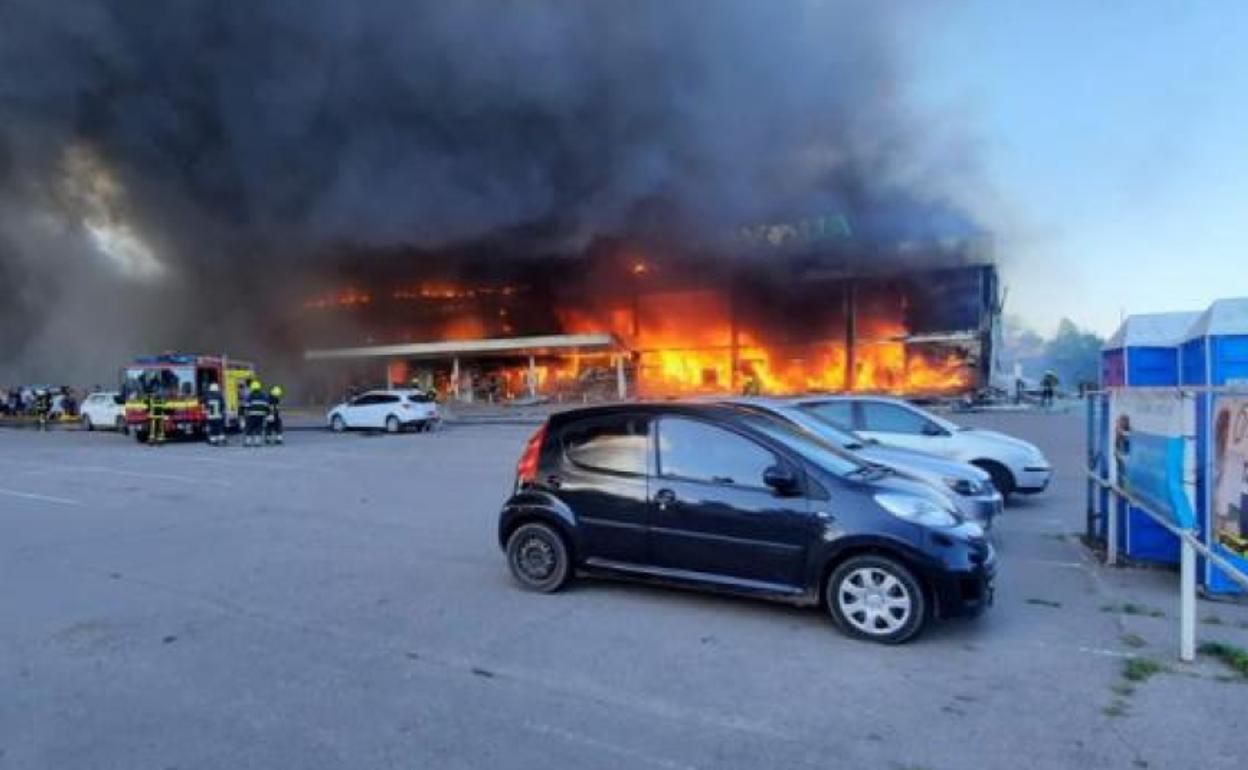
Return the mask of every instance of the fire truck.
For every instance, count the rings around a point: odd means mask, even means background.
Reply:
[[[213,383],[218,384],[226,403],[227,430],[237,430],[239,426],[239,408],[248,381],[256,376],[255,368],[251,363],[222,356],[210,356],[176,353],[137,357],[121,371],[126,427],[141,443],[147,440],[150,426],[147,405],[148,397],[153,396],[158,399],[165,414],[165,436],[202,436],[206,432],[207,420],[201,400]]]

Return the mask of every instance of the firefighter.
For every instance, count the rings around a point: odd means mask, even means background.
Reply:
[[[38,427],[40,431],[45,431],[49,429],[49,423],[52,401],[51,394],[45,389],[42,388],[36,391],[34,399],[34,404]]]
[[[244,445],[258,447],[262,445],[265,425],[270,412],[270,404],[260,381],[252,380],[249,386],[249,391],[245,406],[246,424]]]
[[[1057,374],[1052,370],[1047,370],[1044,374],[1041,381],[1042,389],[1042,405],[1046,407],[1052,407],[1054,402],[1055,392],[1059,382]]]
[[[225,445],[226,441],[225,430],[226,404],[219,385],[214,382],[209,385],[207,394],[203,397],[203,406],[207,421],[207,441],[210,445],[217,446]]]
[[[147,443],[152,446],[165,443],[165,412],[163,399],[154,382],[149,384],[145,391],[145,403],[148,424]]]
[[[269,395],[269,413],[267,419],[264,439],[266,444],[280,444],[284,443],[283,427],[280,406],[283,394],[283,390],[279,385],[275,385],[270,388]]]

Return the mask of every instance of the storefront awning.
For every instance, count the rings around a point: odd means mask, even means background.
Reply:
[[[439,341],[345,348],[309,350],[304,353],[305,360],[328,360],[386,358],[438,358],[501,355],[541,355],[557,351],[622,352],[627,349],[614,335],[607,333],[586,333],[582,334],[548,335],[506,338],[491,338],[471,340]]]

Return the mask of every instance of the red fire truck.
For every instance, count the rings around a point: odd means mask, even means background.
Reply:
[[[202,436],[206,430],[206,417],[201,400],[211,384],[218,384],[226,403],[227,430],[237,430],[240,395],[247,382],[257,376],[251,363],[222,356],[206,356],[177,353],[166,353],[158,355],[138,357],[121,371],[121,387],[125,404],[125,423],[140,442],[147,441],[150,424],[147,405],[149,397],[157,399],[165,415],[165,436]]]

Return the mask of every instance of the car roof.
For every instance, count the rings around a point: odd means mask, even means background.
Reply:
[[[549,419],[552,426],[595,417],[617,415],[642,414],[650,416],[673,415],[681,415],[711,417],[728,421],[738,421],[742,416],[741,412],[727,404],[687,401],[641,401],[633,403],[608,404],[576,408],[552,414]]]
[[[911,405],[906,399],[900,397],[880,394],[830,394],[801,396],[793,398],[793,403],[812,403],[834,401],[872,401]]]

